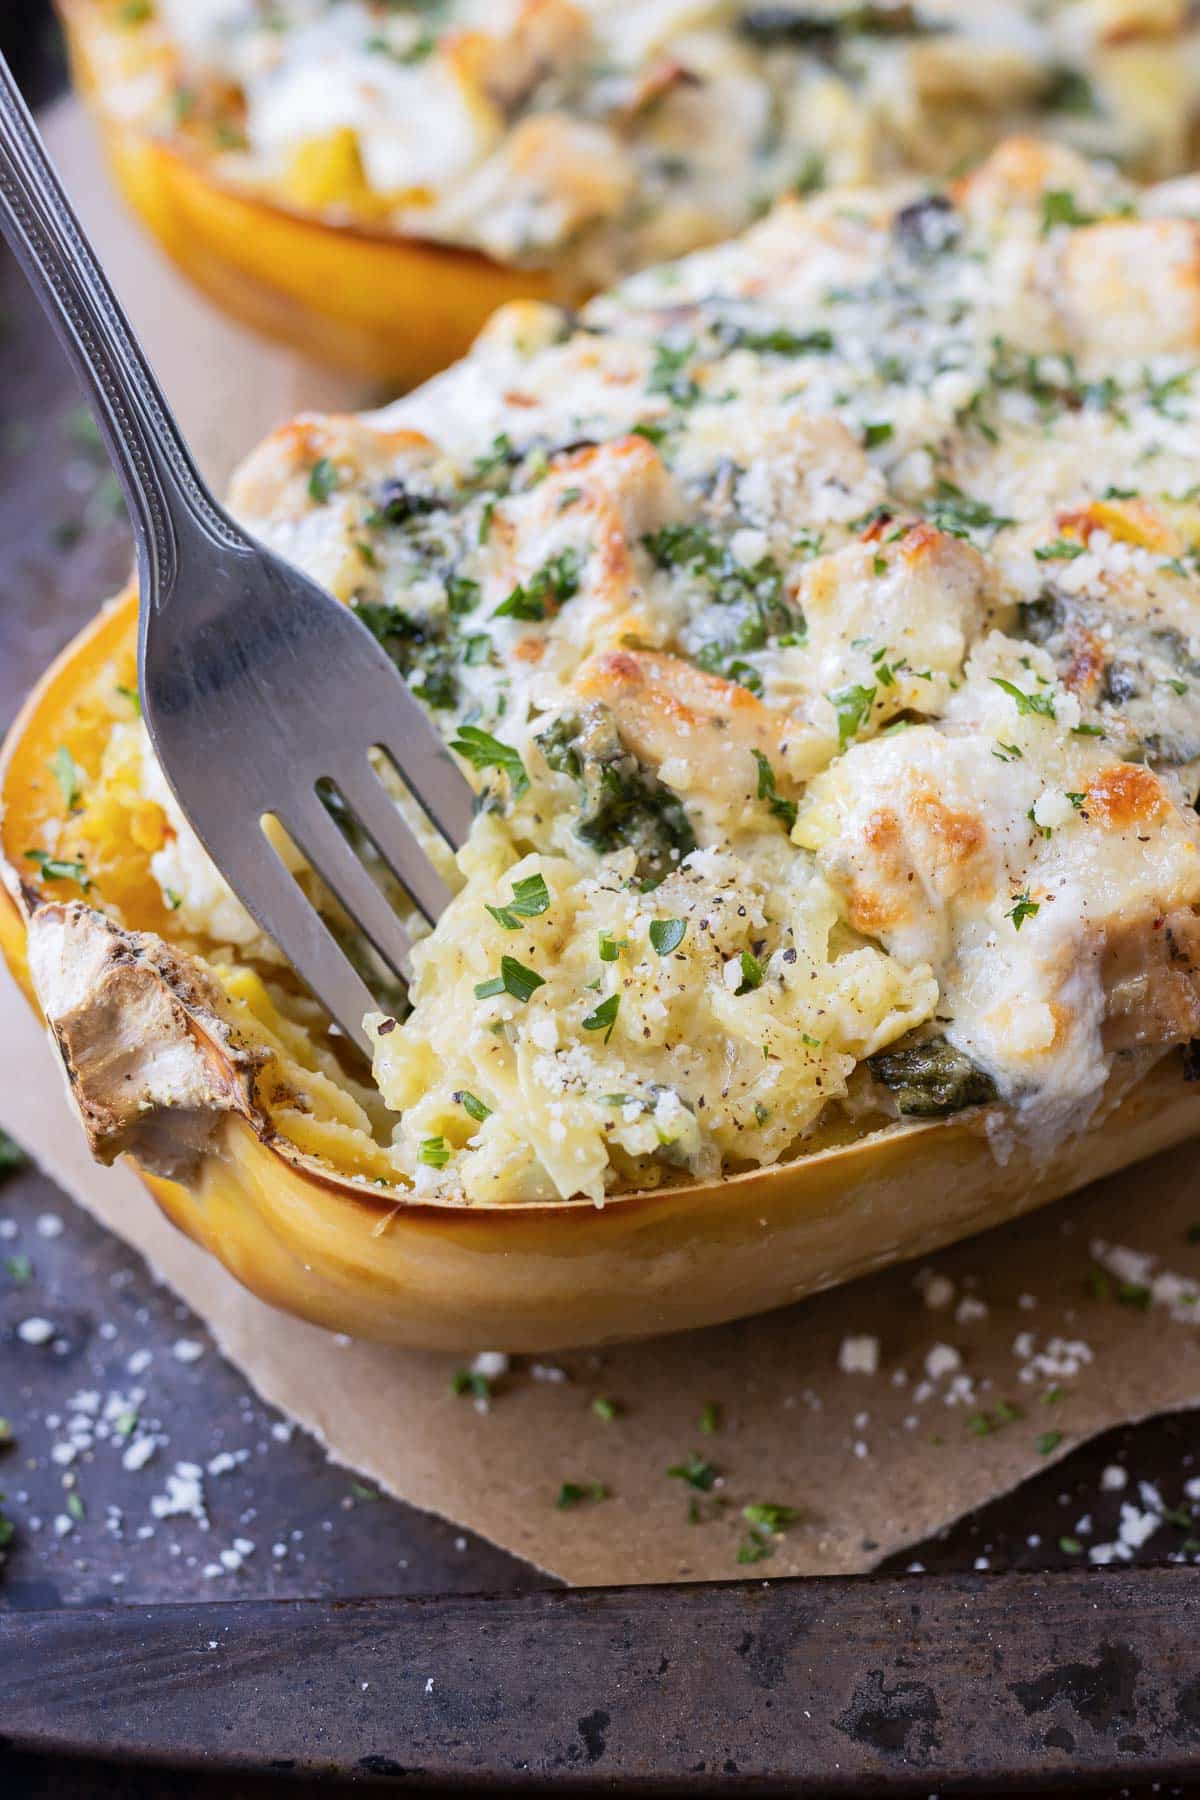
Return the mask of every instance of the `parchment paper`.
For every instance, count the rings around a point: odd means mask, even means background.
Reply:
[[[716,1330],[593,1354],[518,1360],[496,1380],[487,1410],[451,1390],[457,1359],[355,1345],[269,1311],[163,1220],[131,1172],[92,1165],[47,1044],[9,978],[0,976],[0,1121],[79,1202],[123,1238],[208,1322],[219,1346],[261,1394],[318,1435],[335,1457],[401,1497],[452,1519],[576,1584],[860,1571],[997,1494],[1108,1426],[1200,1399],[1200,1255],[1188,1231],[1200,1217],[1196,1147],[1179,1150],[1010,1227],[941,1254],[932,1269],[906,1265],[784,1312]],[[218,473],[290,408],[351,400],[343,385],[219,321],[167,272],[103,198],[80,122],[69,113],[55,121],[55,140],[96,232],[208,467]],[[768,1503],[796,1513],[782,1536],[753,1537],[741,1508]],[[771,1552],[753,1565],[736,1561],[745,1543]],[[585,1491],[575,1505],[556,1505],[564,1482]],[[874,1373],[839,1366],[878,1360]]]

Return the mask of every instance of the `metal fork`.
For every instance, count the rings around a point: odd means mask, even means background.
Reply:
[[[273,814],[388,966],[403,977],[411,941],[400,919],[323,804],[317,783],[333,783],[392,872],[431,924],[450,894],[376,773],[368,753],[382,748],[452,849],[464,842],[474,806],[470,788],[383,649],[350,610],[238,527],[207,489],[130,326],[73,211],[6,63],[0,57],[0,229],[34,287],[84,385],[129,505],[139,550],[139,695],[154,750],[185,816],[231,887],[348,1036],[369,1055],[362,1018],[377,1002],[260,827]]]

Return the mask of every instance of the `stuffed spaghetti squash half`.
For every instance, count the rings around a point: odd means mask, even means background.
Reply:
[[[156,766],[136,705],[132,596],[110,609],[49,675],[10,737],[2,782],[10,948],[49,1023],[98,1156],[132,1153],[169,1213],[268,1298],[341,1329],[408,1342],[544,1347],[710,1322],[786,1300],[1016,1213],[1198,1129],[1186,1048],[1200,1032],[1200,507],[1195,482],[1200,404],[1200,181],[1140,189],[1058,147],[1015,139],[956,187],[856,190],[783,205],[739,241],[636,276],[574,317],[526,302],[500,312],[466,360],[384,413],[295,420],[249,458],[232,495],[239,516],[359,613],[421,699],[479,793],[471,839],[454,864],[425,828],[456,895],[397,989],[286,842],[279,848],[377,992],[373,1070],[361,1068],[203,853]],[[371,844],[334,794],[328,802],[369,861]]]
[[[905,168],[942,175],[989,151],[1006,132],[1035,129],[1143,175],[1164,176],[1193,164],[1200,103],[1200,29],[1186,0],[1038,0],[890,0],[868,5],[827,0],[758,5],[745,0],[442,0],[409,5],[327,0],[60,0],[79,84],[97,111],[118,182],[174,258],[228,310],[328,359],[389,378],[420,379],[461,352],[493,306],[518,294],[574,301],[628,272],[739,232],[778,194],[880,178]]]

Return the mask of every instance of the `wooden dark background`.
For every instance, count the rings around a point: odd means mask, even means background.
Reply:
[[[0,1452],[0,1485],[15,1534],[0,1580],[0,1612],[146,1603],[526,1592],[550,1586],[534,1569],[457,1529],[371,1492],[326,1462],[317,1444],[275,1417],[211,1348],[200,1323],[154,1282],[140,1262],[82,1215],[37,1172],[25,1168],[0,1185],[0,1217],[16,1235],[0,1242],[0,1416],[11,1421],[13,1444]],[[131,554],[120,502],[79,409],[79,397],[33,302],[0,251],[0,729],[8,723],[31,680],[124,576]],[[1094,1513],[1096,1540],[1113,1537],[1120,1497],[1099,1491],[1099,1471],[1114,1459],[1176,1494],[1200,1447],[1200,1414],[1188,1413],[1115,1432],[934,1540],[894,1560],[897,1571],[918,1560],[933,1576],[967,1571],[984,1555],[993,1569],[1042,1569],[1075,1561],[1057,1545],[1083,1510]],[[7,1800],[181,1800],[299,1794],[301,1785],[281,1777],[167,1772],[6,1753],[0,1717],[0,1794]],[[149,1469],[130,1473],[113,1454],[86,1451],[66,1467],[49,1454],[78,1390],[109,1394],[137,1380],[149,1390],[143,1416],[168,1440]],[[36,101],[51,97],[63,80],[61,52],[45,9],[29,0],[0,0],[0,42]],[[136,1536],[149,1490],[178,1459],[200,1463],[245,1448],[249,1456],[207,1484],[211,1528],[206,1536],[189,1518],[163,1520],[149,1539]],[[53,1319],[65,1348],[60,1353],[32,1352],[16,1335],[19,1322],[35,1314]],[[235,1537],[255,1542],[242,1569],[214,1580],[203,1569]],[[1183,1793],[1179,1787],[1128,1789],[1115,1780],[1095,1793]],[[1150,1565],[1171,1546],[1160,1531],[1138,1557]],[[197,1361],[181,1361],[172,1351],[179,1339],[204,1347]],[[128,1359],[150,1351],[153,1374],[131,1377]],[[46,1235],[38,1220],[61,1219],[59,1235]]]

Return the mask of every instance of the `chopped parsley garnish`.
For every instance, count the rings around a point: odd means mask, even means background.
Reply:
[[[1189,367],[1166,378],[1156,379],[1147,371],[1143,376],[1145,393],[1148,403],[1166,418],[1178,421],[1183,417],[1172,404],[1185,393],[1197,371],[1195,367]]]
[[[11,1280],[20,1285],[24,1285],[31,1281],[33,1274],[33,1266],[29,1257],[22,1253],[5,1256],[4,1263],[5,1272]]]
[[[480,584],[475,580],[457,575],[450,575],[445,582],[448,608],[451,614],[457,617],[467,616],[478,606],[481,596]]]
[[[742,1514],[749,1528],[736,1553],[736,1560],[739,1565],[753,1564],[772,1556],[774,1548],[774,1540],[801,1516],[796,1509],[775,1503],[756,1503],[744,1507]]]
[[[992,1414],[981,1412],[971,1415],[967,1421],[967,1428],[974,1436],[986,1436],[1024,1417],[1019,1408],[1007,1401],[1001,1401]]]
[[[82,774],[66,745],[59,745],[49,764],[50,770],[61,791],[66,808],[71,811],[76,807],[80,794],[82,779]]]
[[[25,1154],[13,1139],[0,1129],[0,1178],[25,1166],[26,1160]]]
[[[527,622],[540,622],[553,613],[578,592],[581,561],[578,551],[567,547],[549,559],[523,584],[518,584],[490,616],[494,619],[508,617]]]
[[[741,982],[735,990],[735,996],[740,996],[761,987],[764,977],[764,966],[752,953],[743,950],[740,957]]]
[[[752,1526],[762,1528],[774,1534],[778,1534],[784,1531],[801,1517],[800,1512],[795,1508],[775,1503],[756,1503],[744,1507],[742,1516]]]
[[[869,449],[890,440],[894,434],[894,427],[891,422],[883,421],[866,423],[863,430],[863,444],[865,448]]]
[[[469,1117],[477,1123],[481,1123],[491,1116],[492,1109],[476,1096],[468,1090],[457,1090],[454,1095],[454,1099],[467,1113]]]
[[[491,1395],[491,1384],[486,1376],[474,1370],[462,1368],[454,1373],[451,1382],[452,1392],[457,1396],[469,1395],[477,1400],[487,1401]]]
[[[715,1402],[710,1401],[705,1403],[699,1421],[699,1427],[702,1433],[709,1435],[715,1435],[720,1429],[720,1409]]]
[[[489,451],[474,460],[471,473],[472,481],[479,486],[496,484],[497,477],[506,477],[512,466],[521,461],[521,453],[517,451],[507,433],[501,432],[494,437]]]
[[[86,891],[91,885],[82,859],[69,860],[56,858],[44,850],[30,849],[25,852],[25,858],[36,865],[45,881],[60,880],[74,881]]]
[[[581,1021],[582,1029],[590,1031],[603,1031],[605,1035],[603,1041],[606,1045],[610,1040],[619,1008],[620,994],[613,994],[602,1002],[586,1017]]]
[[[992,751],[993,756],[1005,763],[1023,758],[1023,753],[1019,746],[999,739]]]
[[[1021,715],[1038,715],[1054,720],[1056,715],[1053,693],[1027,693],[1012,682],[1000,677],[990,677],[992,681],[1013,699]]]
[[[825,184],[825,160],[819,153],[811,148],[804,152],[800,165],[792,182],[792,192],[799,196],[804,196],[817,191]]]
[[[727,665],[725,672],[726,678],[743,687],[760,698],[764,691],[763,679],[757,668],[743,660],[734,660]],[[702,666],[710,659],[719,663],[725,653],[725,645],[705,645],[698,659]]]
[[[528,1003],[534,992],[545,983],[545,979],[507,954],[501,957],[501,974],[477,985],[474,990],[477,998],[484,999],[506,993],[523,1003]]]
[[[798,334],[782,326],[759,332],[736,324],[723,322],[717,328],[717,334],[728,349],[747,349],[759,354],[789,357],[812,354],[829,354],[834,348],[833,333],[826,328],[818,328]]]
[[[514,800],[529,788],[529,778],[517,751],[481,728],[473,725],[462,725],[449,747],[470,762],[477,771],[494,767],[507,775]]]
[[[1096,737],[1102,738],[1105,734],[1102,728],[1093,724],[1084,724],[1072,727],[1070,734],[1075,736]]]
[[[118,683],[115,687],[115,692],[128,701],[133,707],[138,717],[142,717],[142,709],[140,695],[137,689]]]
[[[1061,1444],[1064,1435],[1061,1431],[1051,1430],[1040,1434],[1035,1440],[1035,1448],[1038,1454],[1044,1456],[1050,1454]]]
[[[715,1485],[718,1475],[718,1468],[696,1452],[691,1452],[684,1461],[671,1466],[667,1469],[667,1477],[680,1480],[699,1492],[710,1492]]]
[[[729,627],[720,637],[699,647],[694,659],[704,671],[733,679],[757,694],[762,691],[762,674],[744,657],[769,645],[802,642],[804,620],[786,601],[782,568],[770,554],[749,565],[739,560],[723,537],[694,520],[669,524],[643,536],[642,544],[659,568],[685,570],[693,582],[706,591],[706,596],[728,611]]]
[[[877,696],[877,689],[875,685],[852,684],[832,691],[826,696],[834,710],[837,722],[839,750],[844,749],[852,741],[869,718]]]
[[[1040,910],[1040,903],[1032,900],[1027,888],[1017,897],[1013,906],[1004,916],[1012,921],[1015,930],[1019,931],[1025,919],[1037,915]]]
[[[1089,225],[1095,221],[1095,215],[1080,208],[1073,193],[1069,190],[1053,189],[1042,194],[1041,211],[1041,228],[1044,235],[1059,224],[1074,227]]]
[[[1063,560],[1073,560],[1085,554],[1087,548],[1084,544],[1065,539],[1059,539],[1047,545],[1037,546],[1034,551],[1035,558],[1040,561]]]
[[[617,1418],[621,1409],[617,1402],[606,1396],[597,1396],[592,1402],[592,1411],[599,1418],[605,1422],[611,1422]]]
[[[444,1168],[450,1160],[451,1150],[444,1137],[438,1134],[423,1140],[418,1151],[418,1161],[423,1165],[438,1169]]]
[[[655,919],[649,925],[649,939],[652,947],[659,956],[670,955],[682,942],[687,930],[687,921],[681,918]]]
[[[323,456],[313,466],[310,472],[308,484],[308,496],[317,504],[326,505],[339,485],[341,479],[336,465],[328,456]]]
[[[548,910],[550,903],[550,895],[543,876],[539,873],[514,882],[512,898],[508,905],[496,907],[487,904],[485,909],[505,930],[514,931],[521,929],[522,921],[529,918],[540,916]]]
[[[679,345],[670,345],[662,341],[655,346],[655,357],[647,381],[647,393],[667,395],[675,405],[682,407],[694,405],[701,396],[699,387],[687,371],[695,355],[696,347],[692,340]]]
[[[752,749],[758,770],[757,799],[766,801],[772,815],[781,821],[786,832],[790,832],[796,821],[797,813],[797,804],[778,795],[775,773],[766,755],[758,749]]]
[[[721,569],[726,559],[725,547],[702,525],[689,521],[665,525],[643,537],[642,542],[660,568],[688,567],[699,573]]]
[[[559,1509],[568,1509],[587,1501],[596,1502],[608,1498],[608,1490],[603,1484],[596,1482],[578,1483],[564,1480],[554,1505]]]
[[[974,531],[996,532],[1015,523],[1011,518],[995,513],[987,503],[967,495],[950,481],[939,481],[937,497],[929,509],[929,520],[939,529],[951,535],[967,538]]]

